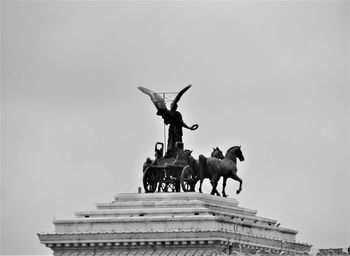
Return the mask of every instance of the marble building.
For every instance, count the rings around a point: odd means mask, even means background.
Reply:
[[[55,228],[54,232],[38,234],[41,243],[52,249],[54,256],[84,255],[200,255],[307,255],[312,245],[296,242],[297,231],[279,226],[276,220],[257,216],[257,211],[240,207],[237,200],[192,192],[187,193],[140,193],[120,194],[116,196],[114,201],[107,203],[98,203],[95,210],[75,212],[75,218],[53,221]]]

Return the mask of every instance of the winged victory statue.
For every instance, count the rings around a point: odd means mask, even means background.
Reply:
[[[168,136],[167,150],[165,156],[166,157],[173,157],[175,154],[175,142],[182,142],[183,131],[182,130],[183,127],[190,130],[195,130],[198,128],[198,124],[196,124],[189,126],[183,121],[181,113],[177,111],[178,103],[181,97],[192,85],[188,85],[177,94],[175,98],[171,104],[170,109],[167,108],[163,97],[156,93],[146,88],[142,87],[137,88],[149,96],[157,109],[157,114],[163,118],[165,125],[169,125]]]

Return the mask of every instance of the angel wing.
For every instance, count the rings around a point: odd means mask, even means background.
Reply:
[[[142,91],[144,93],[150,96],[151,99],[154,104],[158,110],[167,110],[167,108],[163,98],[158,94],[144,87],[138,87],[138,89]]]
[[[173,101],[171,105],[171,110],[172,110],[176,109],[178,101],[179,101],[181,97],[192,85],[191,84],[187,86],[178,93]]]

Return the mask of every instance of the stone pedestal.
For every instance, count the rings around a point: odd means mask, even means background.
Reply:
[[[297,231],[276,226],[276,220],[255,216],[257,211],[239,207],[237,200],[196,193],[150,193],[148,194],[119,194],[112,203],[100,203],[96,205],[97,210],[79,212],[75,212],[76,218],[65,220],[54,220],[55,232],[46,234],[38,234],[40,241],[52,249],[55,255],[172,255],[269,255],[273,254],[296,255],[306,254],[312,246],[305,244],[297,243],[295,239]]]

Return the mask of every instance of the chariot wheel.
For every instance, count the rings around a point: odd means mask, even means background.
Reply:
[[[155,192],[157,187],[158,181],[158,177],[157,172],[156,170],[151,168],[152,167],[147,167],[149,168],[146,168],[143,174],[143,184],[145,192],[146,193],[151,193]]]
[[[195,185],[197,181],[193,170],[190,166],[185,166],[182,171],[180,180],[182,189],[185,192],[190,192],[190,191],[194,192],[195,190]]]
[[[168,168],[163,171],[159,181],[159,190],[158,192],[162,191],[163,192],[180,192],[180,183],[179,176],[181,175],[177,175],[176,171],[177,170],[172,168]]]

